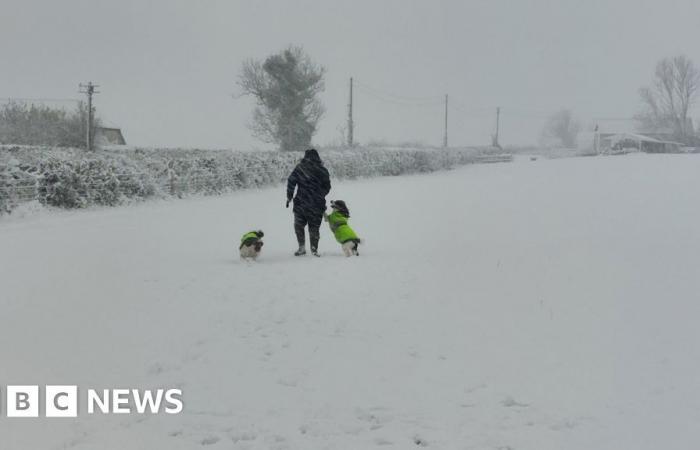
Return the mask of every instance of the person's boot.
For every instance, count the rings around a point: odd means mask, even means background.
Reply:
[[[320,256],[318,252],[318,245],[320,236],[320,232],[317,228],[311,229],[310,227],[309,231],[310,243],[310,247],[312,255],[316,256]]]
[[[312,234],[311,237],[311,254],[315,256],[322,256],[318,254],[318,234]]]
[[[306,254],[305,245],[305,231],[303,222],[297,220],[295,215],[294,228],[297,240],[298,246],[298,250],[293,254],[296,256],[302,256]]]

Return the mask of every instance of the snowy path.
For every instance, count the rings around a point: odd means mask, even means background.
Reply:
[[[216,197],[151,203],[117,209],[42,215],[24,220],[0,222],[0,384],[79,384],[81,388],[182,386],[186,411],[178,416],[83,416],[78,420],[24,420],[0,418],[0,449],[338,449],[397,448],[555,450],[692,448],[700,443],[700,188],[700,156],[636,155],[473,166],[441,174],[336,183],[329,198],[346,199],[353,214],[352,224],[367,243],[360,258],[346,260],[327,229],[322,229],[322,258],[295,258],[291,220],[281,188]],[[241,233],[260,226],[266,233],[264,255],[256,265],[241,264],[235,254]]]

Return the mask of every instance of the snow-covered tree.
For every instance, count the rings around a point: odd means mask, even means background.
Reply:
[[[79,102],[75,109],[68,111],[43,105],[28,104],[23,102],[8,102],[0,108],[0,143],[18,145],[41,145],[67,147],[85,147],[87,120],[87,107],[83,102]],[[99,119],[95,119],[95,126],[99,126]]]
[[[257,105],[254,111],[251,127],[255,136],[265,142],[278,144],[282,151],[301,150],[309,146],[319,121],[325,111],[317,95],[323,91],[325,69],[314,63],[301,47],[290,47],[261,61],[251,59],[244,62],[238,82],[244,93],[255,96]]]
[[[572,148],[576,147],[576,142],[577,136],[580,130],[580,123],[574,117],[570,109],[563,109],[550,116],[546,123],[542,132],[542,140],[547,143],[554,141],[559,145],[565,148]]]
[[[692,120],[688,116],[688,112],[697,100],[698,89],[700,88],[700,71],[689,58],[682,55],[671,58],[665,58],[657,63],[651,85],[640,89],[640,95],[646,109],[637,116],[642,129],[646,131],[672,131],[676,139],[687,143],[693,134]]]

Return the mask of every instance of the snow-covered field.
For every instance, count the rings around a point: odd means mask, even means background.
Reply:
[[[355,229],[367,240],[359,258],[345,259],[326,228],[322,234],[322,258],[293,258],[295,242],[282,188],[236,193],[228,196],[148,203],[115,209],[43,214],[0,222],[0,384],[78,384],[81,389],[123,387],[182,387],[186,411],[178,416],[82,416],[78,419],[0,419],[0,448],[7,450],[54,449],[341,449],[396,448],[551,450],[690,449],[700,446],[700,155],[641,155],[529,161],[497,165],[472,165],[446,173],[336,183],[329,198],[347,200]],[[256,227],[266,232],[264,255],[257,264],[242,264],[235,255],[240,235]]]

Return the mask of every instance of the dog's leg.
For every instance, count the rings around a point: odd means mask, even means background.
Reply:
[[[245,246],[240,249],[240,254],[241,258],[246,260],[257,257],[257,253],[254,246]]]

